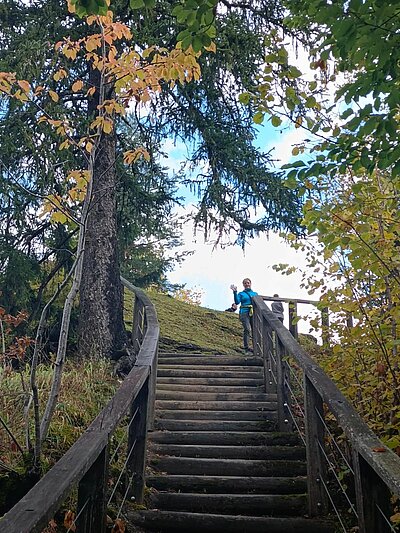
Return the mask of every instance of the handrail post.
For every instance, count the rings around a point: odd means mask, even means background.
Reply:
[[[263,348],[264,375],[265,393],[276,393],[276,385],[274,381],[274,376],[276,376],[276,366],[273,359],[273,350],[274,348],[273,343],[272,330],[264,321]]]
[[[259,357],[263,357],[263,336],[262,334],[263,330],[262,326],[263,322],[262,315],[258,307],[253,304],[254,312],[252,319],[253,319],[253,352],[255,356]]]
[[[329,311],[328,307],[324,307],[321,312],[322,337],[323,346],[328,347],[329,347],[330,342],[329,329]]]
[[[150,371],[149,381],[150,380],[149,386],[148,407],[148,419],[147,426],[149,431],[152,431],[154,428],[155,408],[156,390],[157,372],[158,360],[158,342],[156,351]]]
[[[382,480],[370,466],[361,456],[357,450],[353,450],[353,465],[355,480],[356,503],[357,507],[358,519],[359,533],[386,533],[388,530],[388,525],[392,511],[390,507],[390,501],[391,495],[386,485]]]
[[[287,374],[287,362],[283,359],[284,353],[283,346],[277,335],[274,335],[275,341],[276,369],[277,388],[278,422],[279,431],[285,432],[289,430],[289,412],[288,405],[287,382],[288,377]]]
[[[304,376],[305,414],[306,458],[307,456],[307,477],[309,504],[309,516],[316,516],[325,513],[328,505],[326,492],[324,488],[324,483],[327,478],[327,471],[325,459],[323,454],[325,429],[323,419],[324,419],[323,404],[321,397],[307,376]]]
[[[293,301],[290,301],[288,305],[289,330],[293,337],[297,340],[298,338],[298,328],[296,318],[297,320],[297,303]]]
[[[136,294],[135,296],[134,313],[133,318],[132,335],[132,339],[133,351],[136,356],[140,349],[140,348],[144,334],[143,329],[143,316],[144,306],[141,300],[140,300]]]
[[[148,408],[149,390],[149,377],[142,388],[132,405],[131,412],[131,418],[133,418],[129,427],[128,436],[128,454],[127,467],[128,475],[132,476],[132,494],[136,503],[142,503],[144,496],[145,474],[147,435]]]
[[[107,482],[106,484],[109,457],[107,444],[104,448],[90,468],[78,484],[78,490],[76,529],[77,533],[103,533],[106,529],[106,498]]]

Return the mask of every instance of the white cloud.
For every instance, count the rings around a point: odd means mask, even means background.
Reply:
[[[303,254],[293,249],[276,234],[271,232],[269,239],[264,235],[253,239],[246,247],[244,251],[239,246],[228,246],[223,249],[219,248],[214,248],[212,243],[204,241],[203,236],[199,233],[194,238],[192,223],[187,223],[184,227],[184,233],[185,249],[193,250],[194,254],[188,258],[172,272],[168,276],[172,283],[185,283],[188,288],[201,288],[204,292],[202,305],[212,309],[223,310],[229,307],[233,300],[229,286],[233,283],[241,287],[243,278],[248,277],[252,280],[253,289],[261,295],[272,296],[276,293],[285,298],[316,299],[315,295],[310,297],[305,289],[301,288],[301,274],[297,273],[287,276],[273,270],[273,265],[283,263],[299,267],[305,267],[306,262]],[[298,311],[302,315],[307,314],[313,307],[308,305],[300,305]],[[304,324],[299,326],[300,331],[308,332],[309,328]]]
[[[273,158],[281,165],[287,164],[293,158],[292,153],[292,149],[294,145],[301,143],[311,135],[303,128],[296,128],[292,127],[285,130],[281,130],[281,137],[278,141],[276,140],[267,143],[265,151],[273,150],[272,153]]]

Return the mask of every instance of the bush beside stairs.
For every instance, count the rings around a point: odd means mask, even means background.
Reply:
[[[130,521],[145,530],[161,532],[264,533],[330,533],[334,531],[332,523],[326,520],[307,518],[306,470],[305,451],[296,433],[276,432],[277,406],[276,395],[263,393],[263,371],[262,360],[256,357],[171,353],[160,353],[157,378],[156,415],[154,431],[149,434],[149,457],[146,484],[148,488],[147,509],[133,513]]]

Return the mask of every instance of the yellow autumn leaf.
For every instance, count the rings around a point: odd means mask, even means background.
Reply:
[[[104,132],[104,133],[109,134],[111,133],[113,129],[113,125],[112,121],[105,119],[103,123],[102,128]]]
[[[18,90],[13,96],[18,100],[22,102],[25,102],[29,100],[28,96],[23,92],[20,91],[22,90]]]
[[[89,142],[88,141],[85,145],[85,149],[88,153],[92,153],[91,152],[93,148],[93,143]]]
[[[69,48],[64,48],[63,51],[64,55],[69,59],[75,60],[77,55],[77,50]]]
[[[61,151],[68,148],[70,146],[70,142],[67,138],[66,140],[62,142],[59,146],[59,151]]]
[[[65,223],[68,219],[68,218],[65,214],[60,211],[54,211],[51,216],[50,218],[51,222],[57,222],[55,223],[65,224]]]
[[[216,51],[216,46],[215,42],[212,42],[209,46],[205,48],[205,50],[211,52],[215,53]]]
[[[55,92],[51,90],[50,89],[48,93],[50,97],[54,102],[58,102],[59,100],[59,95]]]
[[[19,79],[18,84],[23,91],[28,92],[30,91],[31,87],[29,82],[25,80],[20,80]]]
[[[53,79],[56,81],[60,81],[58,80],[65,78],[67,75],[66,71],[64,69],[60,69],[53,75]]]
[[[83,85],[84,85],[82,80],[78,80],[74,82],[72,86],[72,91],[74,92],[78,92],[82,89]]]
[[[101,40],[99,35],[94,35],[87,39],[85,46],[85,47],[88,52],[92,52],[93,51],[101,46]]]

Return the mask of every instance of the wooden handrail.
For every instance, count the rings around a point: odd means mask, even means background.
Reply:
[[[325,305],[322,309],[320,300],[312,300],[293,298],[286,298],[260,295],[259,297],[268,302],[284,302],[288,304],[289,310],[288,323],[289,321],[289,330],[295,339],[298,339],[298,330],[296,316],[297,318],[297,304],[307,304],[312,305],[315,307],[320,307],[321,316],[322,334],[323,346],[329,346],[329,336],[326,329],[329,327],[329,309]]]
[[[388,524],[376,509],[378,502],[381,509],[389,504],[388,490],[400,497],[400,458],[380,441],[333,382],[316,362],[312,360],[275,315],[264,303],[263,297],[258,296],[253,298],[254,316],[254,345],[256,354],[268,358],[266,346],[272,341],[270,331],[274,331],[282,346],[284,354],[292,357],[303,372],[304,382],[304,404],[306,408],[306,427],[307,449],[314,449],[314,453],[308,453],[310,514],[319,513],[324,508],[321,495],[321,480],[317,477],[323,475],[324,468],[318,462],[315,452],[317,442],[320,449],[324,447],[324,431],[319,418],[314,415],[317,411],[324,416],[321,409],[322,403],[327,406],[344,432],[352,449],[354,467],[359,526],[360,533],[378,533],[387,531]],[[283,397],[285,386],[283,376],[286,363],[278,348],[275,352],[278,368],[278,392]],[[271,367],[271,360],[264,364],[265,369]]]
[[[68,451],[10,511],[0,519],[0,533],[34,533],[43,530],[74,487],[78,482],[77,532],[98,533],[105,531],[106,518],[105,492],[107,487],[104,482],[108,464],[108,448],[111,435],[129,410],[136,415],[128,434],[128,451],[135,445],[135,454],[128,464],[134,473],[132,485],[132,491],[136,501],[140,502],[143,496],[145,455],[147,430],[151,423],[151,414],[154,409],[154,388],[157,359],[159,329],[156,312],[151,302],[144,292],[122,279],[123,285],[135,294],[135,301],[133,323],[145,325],[143,335],[134,330],[133,335],[141,337],[136,363],[113,397],[88,428]],[[142,312],[140,321],[136,316]]]

